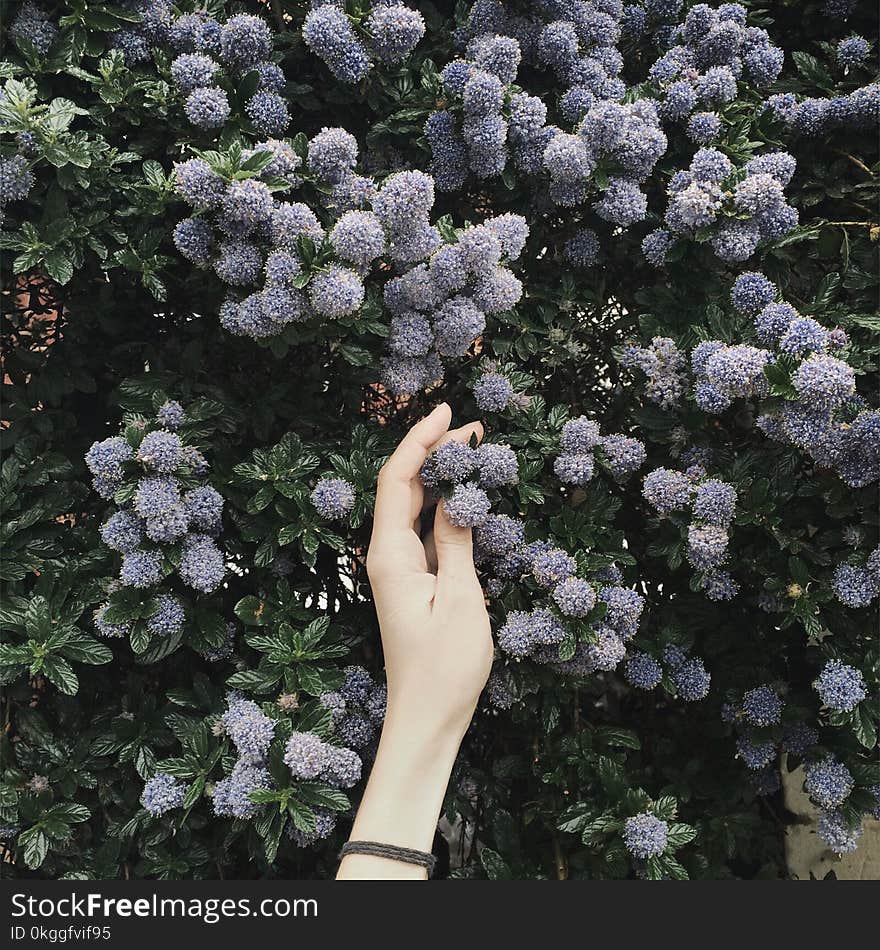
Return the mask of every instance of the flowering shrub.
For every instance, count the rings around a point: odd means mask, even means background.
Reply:
[[[864,818],[878,814],[876,609],[880,580],[875,494],[880,467],[877,390],[876,129],[880,107],[871,58],[876,19],[864,3],[716,4],[673,2],[278,3],[140,0],[94,5],[15,3],[0,65],[0,186],[5,392],[4,525],[0,846],[6,868],[47,877],[328,877],[376,747],[386,704],[381,647],[364,566],[378,468],[405,431],[441,399],[487,427],[483,445],[446,446],[427,459],[421,478],[457,524],[470,525],[497,644],[494,669],[447,790],[441,873],[459,877],[783,877],[781,774],[800,765],[826,847],[841,855],[857,848]]]

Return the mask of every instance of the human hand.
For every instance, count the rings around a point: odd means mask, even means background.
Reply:
[[[449,432],[451,409],[444,403],[413,427],[383,467],[379,477],[372,536],[366,561],[381,631],[386,667],[388,701],[382,733],[370,776],[349,840],[377,842],[430,851],[452,765],[492,665],[493,649],[489,619],[473,562],[471,529],[453,527],[438,504],[433,531],[423,539],[419,533],[424,494],[418,473],[429,452],[439,443],[451,439],[467,442],[472,435],[482,438],[483,428],[478,421]],[[351,853],[342,860],[336,879],[424,879],[425,871],[420,867],[384,857]]]
[[[388,687],[387,719],[406,721],[410,730],[422,730],[426,741],[446,733],[460,737],[468,726],[491,667],[493,650],[489,619],[473,561],[471,529],[454,527],[445,515],[442,501],[436,508],[433,532],[422,538],[418,530],[425,496],[418,472],[430,451],[449,439],[466,442],[474,435],[481,439],[484,427],[477,421],[448,432],[452,411],[444,402],[412,428],[383,467],[378,482],[373,531],[366,562],[382,635]]]

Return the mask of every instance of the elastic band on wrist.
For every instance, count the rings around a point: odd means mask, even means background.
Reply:
[[[430,853],[389,844],[370,841],[348,841],[343,846],[340,852],[340,860],[349,854],[359,854],[389,859],[423,867],[427,870],[429,878],[432,874],[436,861],[435,856]]]

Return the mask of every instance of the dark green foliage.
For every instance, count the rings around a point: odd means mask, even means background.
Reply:
[[[389,319],[374,286],[355,317],[291,328],[265,344],[229,335],[217,320],[225,288],[213,273],[185,263],[172,244],[172,229],[188,212],[171,187],[172,164],[209,149],[229,163],[258,138],[241,111],[246,89],[232,90],[233,119],[218,136],[191,128],[169,78],[169,54],[130,70],[107,37],[133,16],[129,9],[74,1],[51,5],[61,31],[47,57],[5,36],[0,76],[5,82],[2,158],[15,153],[11,132],[37,133],[30,198],[6,205],[2,242],[5,457],[0,474],[3,526],[1,824],[18,832],[3,838],[5,868],[40,877],[301,878],[330,876],[346,824],[312,848],[295,848],[287,831],[311,829],[316,805],[346,813],[347,796],[319,783],[290,783],[277,748],[287,729],[329,732],[329,715],[316,701],[352,662],[381,673],[381,647],[364,566],[377,469],[407,428],[443,398],[461,421],[480,415],[470,391],[479,361],[506,366],[528,405],[487,418],[487,430],[520,454],[520,483],[500,495],[495,509],[525,518],[529,540],[548,537],[593,571],[613,562],[648,601],[633,648],[654,653],[675,642],[703,658],[713,680],[707,700],[683,704],[668,676],[652,693],[629,688],[619,671],[572,682],[536,664],[509,664],[503,673],[518,700],[508,712],[481,702],[450,786],[445,815],[463,819],[483,849],[462,847],[457,877],[784,877],[782,797],[757,797],[720,709],[760,683],[781,689],[787,721],[807,720],[821,731],[817,749],[845,761],[858,786],[846,808],[853,819],[874,807],[868,787],[878,783],[876,698],[847,713],[822,712],[811,684],[830,656],[859,668],[876,697],[878,653],[872,608],[852,609],[834,599],[833,568],[851,557],[860,565],[877,544],[876,484],[854,490],[798,450],[767,439],[754,425],[755,405],[743,399],[720,417],[701,412],[691,400],[670,412],[646,402],[642,377],[622,369],[613,356],[625,342],[672,336],[683,351],[706,339],[741,342],[751,324],[730,305],[730,287],[740,269],[761,269],[799,311],[847,332],[860,396],[877,406],[877,129],[797,139],[760,111],[755,91],[728,106],[726,152],[739,164],[769,147],[789,150],[799,163],[787,196],[801,214],[799,226],[739,269],[722,263],[700,240],[682,245],[662,272],[646,264],[639,248],[645,225],[620,234],[594,219],[603,246],[598,268],[574,271],[559,250],[576,225],[570,214],[533,206],[530,179],[513,173],[437,197],[445,232],[505,211],[526,214],[532,233],[517,272],[528,293],[514,311],[490,317],[480,354],[449,362],[443,384],[406,402],[375,387]],[[225,502],[222,541],[230,567],[225,587],[189,612],[183,635],[165,644],[99,638],[92,619],[120,565],[98,534],[113,507],[93,492],[83,454],[137,414],[148,417],[169,397],[183,404]],[[455,54],[453,28],[467,13],[466,4],[417,3],[429,26],[425,38],[402,66],[376,69],[357,87],[338,84],[300,40],[305,3],[211,2],[211,13],[255,12],[273,21],[297,151],[324,125],[341,126],[356,136],[372,175],[429,164],[421,127],[443,98],[437,73]],[[685,559],[685,522],[659,518],[641,496],[641,477],[696,445],[713,450],[711,472],[739,493],[728,566],[743,590],[730,603],[707,601]],[[823,97],[864,85],[834,67],[831,42],[854,32],[876,37],[876,17],[864,3],[847,24],[827,20],[819,3],[749,3],[750,24],[765,26],[787,57],[774,91]],[[245,692],[281,723],[269,763],[278,784],[251,823],[214,817],[209,794],[235,761],[231,743],[215,726],[229,687]],[[648,462],[623,484],[602,472],[585,491],[564,493],[551,468],[563,422],[582,413],[647,444]],[[624,819],[646,810],[669,822],[670,846],[664,854],[635,867],[620,837]],[[357,502],[349,522],[326,522],[315,512],[308,495],[320,475],[342,476],[356,488]],[[139,805],[143,782],[160,769],[187,784],[185,807],[153,819]],[[695,148],[679,128],[646,187],[652,213],[662,215],[668,176],[689,163]],[[533,592],[523,586],[490,605],[496,627],[510,609],[527,609]],[[225,621],[237,623],[234,655],[214,664],[201,654],[222,641]],[[528,92],[545,95],[552,116],[559,90],[535,70]],[[791,379],[779,364],[768,373],[776,395],[786,395]],[[636,83],[650,64],[638,49],[626,61]],[[144,607],[117,595],[120,621]],[[310,182],[299,199],[318,209],[321,193]],[[757,606],[761,593],[775,598],[774,613]],[[857,549],[844,538],[846,528],[860,531]]]

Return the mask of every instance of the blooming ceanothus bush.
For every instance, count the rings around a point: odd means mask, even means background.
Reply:
[[[364,565],[378,470],[407,428],[442,399],[487,427],[483,444],[440,448],[422,470],[428,496],[474,532],[474,552],[497,643],[492,675],[458,759],[443,811],[460,836],[436,839],[442,876],[504,878],[783,877],[781,775],[799,765],[830,853],[857,849],[863,821],[878,814],[876,608],[880,591],[876,498],[879,465],[876,134],[880,105],[872,55],[877,19],[867,3],[518,2],[336,3],[129,0],[101,5],[12,3],[0,67],[0,188],[5,390],[4,523],[0,849],[10,873],[63,877],[330,877],[369,769],[386,707],[380,640]]]

